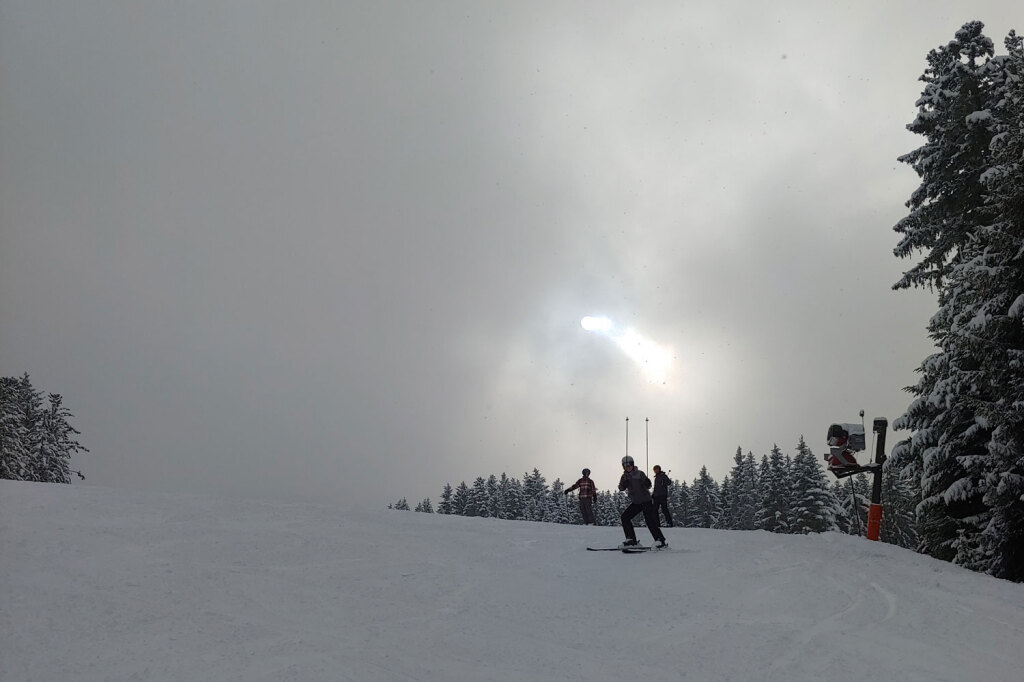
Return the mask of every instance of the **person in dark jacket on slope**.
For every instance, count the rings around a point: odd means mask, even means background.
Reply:
[[[596,526],[596,521],[593,509],[597,496],[596,485],[589,477],[591,471],[587,468],[582,469],[582,477],[573,485],[564,491],[564,495],[568,495],[573,491],[579,489],[579,505],[583,520],[585,525],[591,524]]]
[[[667,528],[674,526],[668,503],[668,489],[671,484],[670,478],[664,473],[659,465],[656,465],[652,468],[655,475],[652,494],[655,514],[664,513]]]
[[[649,531],[655,541],[655,547],[660,549],[667,546],[665,538],[660,528],[658,516],[655,510],[650,492],[652,483],[645,473],[637,469],[631,456],[627,455],[622,458],[623,473],[618,486],[619,491],[626,491],[631,503],[623,512],[620,518],[626,538],[621,546],[626,547],[637,545],[636,533],[631,521],[637,514],[642,512]]]

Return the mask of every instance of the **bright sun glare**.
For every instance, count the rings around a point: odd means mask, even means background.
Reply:
[[[610,338],[637,364],[651,383],[666,384],[673,357],[671,349],[657,344],[631,328],[623,331],[617,330],[611,320],[605,316],[586,316],[581,321],[581,325],[584,330],[600,333]]]
[[[611,328],[611,322],[609,318],[603,316],[597,317],[588,316],[581,319],[581,326],[588,331],[609,331]]]

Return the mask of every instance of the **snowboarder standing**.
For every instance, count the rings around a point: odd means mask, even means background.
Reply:
[[[671,484],[671,480],[658,464],[652,468],[655,475],[652,494],[656,517],[660,513],[664,513],[667,528],[674,526],[668,503],[668,497],[669,493],[668,489]]]
[[[596,520],[594,515],[593,506],[597,497],[596,484],[589,478],[590,472],[589,468],[582,469],[582,477],[573,485],[564,491],[564,495],[568,495],[575,490],[579,489],[579,505],[583,520],[585,525],[591,524],[596,526]]]
[[[631,521],[633,517],[642,512],[648,528],[656,542],[655,547],[660,549],[667,546],[665,538],[660,528],[658,516],[654,506],[650,492],[652,485],[651,481],[644,472],[637,469],[631,456],[627,455],[622,458],[623,473],[618,486],[619,491],[626,491],[631,503],[623,512],[620,518],[626,538],[621,547],[635,546],[638,544],[634,528]]]

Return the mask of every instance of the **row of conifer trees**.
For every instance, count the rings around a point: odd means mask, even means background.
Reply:
[[[831,484],[818,460],[801,436],[793,456],[784,453],[776,446],[758,462],[752,452],[736,451],[732,470],[718,483],[703,466],[692,482],[676,481],[669,487],[669,504],[675,526],[743,530],[762,530],[780,533],[802,533],[836,531],[864,535],[871,485],[864,474]],[[436,508],[429,498],[417,504],[415,511],[491,518],[582,524],[578,505],[564,496],[565,485],[559,478],[549,485],[537,468],[518,479],[503,474],[477,477],[471,485],[462,480],[456,487],[446,482]],[[900,478],[883,476],[886,509],[883,517],[882,541],[913,548],[917,540],[913,511],[914,491]],[[598,495],[595,513],[598,525],[613,526],[620,524],[620,515],[629,503],[623,492],[605,490]],[[408,502],[403,498],[389,507],[409,510]],[[642,526],[642,516],[635,520]]]

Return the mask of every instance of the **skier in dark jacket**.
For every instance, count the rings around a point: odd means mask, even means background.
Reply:
[[[671,484],[670,478],[664,473],[659,465],[654,465],[653,470],[655,476],[652,495],[656,515],[663,512],[667,527],[673,527],[673,521],[668,503],[668,489]]]
[[[620,518],[626,538],[622,545],[624,547],[638,545],[635,532],[631,519],[642,512],[649,531],[655,541],[655,547],[662,548],[667,546],[665,538],[660,528],[657,514],[654,508],[650,491],[652,483],[645,473],[637,469],[631,456],[626,455],[622,459],[623,473],[618,486],[619,491],[626,491],[631,503],[623,512]]]
[[[593,507],[597,497],[596,485],[589,477],[591,471],[587,468],[582,469],[582,477],[573,485],[564,491],[564,495],[568,495],[573,491],[579,489],[579,505],[583,520],[585,525],[591,524],[596,526],[596,520],[594,514]]]

